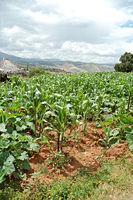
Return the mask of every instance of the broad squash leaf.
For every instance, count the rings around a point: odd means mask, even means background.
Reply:
[[[1,160],[0,165],[0,170],[4,171],[6,174],[7,175],[8,175],[15,171],[15,167],[13,163],[15,159],[9,152],[1,152],[0,155],[0,162]]]
[[[7,131],[6,126],[6,124],[4,123],[0,123],[0,132],[6,132]]]
[[[126,134],[126,140],[129,146],[129,148],[132,152],[133,150],[133,135],[129,134]]]

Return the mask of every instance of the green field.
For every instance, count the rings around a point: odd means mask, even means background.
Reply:
[[[26,172],[30,169],[29,160],[30,156],[39,151],[40,145],[47,144],[51,149],[52,147],[47,136],[53,130],[56,134],[56,152],[62,154],[65,143],[71,135],[75,140],[79,125],[81,125],[83,129],[83,135],[86,135],[86,126],[87,122],[95,123],[95,127],[101,127],[104,131],[104,138],[100,138],[99,143],[106,149],[124,141],[128,143],[130,151],[133,151],[133,73],[103,72],[96,73],[66,74],[45,74],[29,78],[11,77],[11,81],[4,83],[0,83],[0,166],[0,183],[5,186],[0,190],[6,192],[6,185],[10,178],[14,180],[26,178]],[[75,181],[69,180],[60,184],[54,185],[44,185],[44,193],[41,185],[39,185],[35,192],[36,196],[40,191],[42,192],[35,198],[33,197],[30,192],[22,198],[20,197],[22,191],[18,191],[20,192],[20,196],[16,196],[13,199],[62,199],[87,199],[99,185],[100,180],[104,183],[104,179],[100,177],[103,172],[91,177],[85,177],[81,182],[81,187],[79,179]],[[105,172],[105,179],[107,184],[112,182],[112,178],[107,181],[108,177],[108,172]],[[57,194],[54,190],[59,190],[61,186],[65,188],[61,189],[62,192]],[[51,196],[48,197],[47,189],[53,191]],[[80,195],[79,197],[75,187],[79,187]],[[7,198],[1,196],[0,198],[11,199],[10,195],[8,193]],[[92,181],[92,185],[88,185],[90,178]],[[75,129],[74,138],[71,133]],[[65,133],[69,128],[69,136]],[[74,186],[70,188],[70,186],[73,181]],[[15,189],[11,193],[15,194]],[[2,191],[0,195],[5,195]],[[69,192],[67,192],[67,188],[69,188]],[[70,195],[71,191],[74,195]]]

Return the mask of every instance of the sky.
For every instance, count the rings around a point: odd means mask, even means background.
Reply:
[[[32,58],[70,60],[75,61],[99,63],[118,63],[120,56],[126,52],[130,52],[133,53],[133,0],[0,0],[0,51],[6,53],[21,57]]]

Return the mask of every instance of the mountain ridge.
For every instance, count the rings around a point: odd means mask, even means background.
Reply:
[[[105,64],[89,63],[78,61],[64,61],[57,59],[49,59],[31,58],[23,58],[8,54],[1,52],[0,53],[0,59],[2,59],[4,57],[8,58],[8,59],[13,61],[16,62],[23,64],[30,65],[41,66],[41,68],[50,67],[50,69],[55,68],[53,69],[58,69],[65,72],[75,73],[84,72],[99,72],[110,71],[114,71],[114,69],[112,65],[110,64]]]

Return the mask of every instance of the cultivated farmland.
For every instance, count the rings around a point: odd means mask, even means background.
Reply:
[[[102,151],[106,151],[110,148],[115,147],[114,145],[128,144],[127,151],[133,151],[133,74],[131,73],[98,72],[98,73],[64,74],[45,74],[28,79],[27,78],[11,77],[10,81],[6,83],[0,83],[0,183],[4,183],[9,179],[19,179],[26,178],[26,174],[30,168],[29,160],[33,159],[40,152],[42,148],[48,150],[48,154],[46,150],[46,155],[49,162],[49,166],[55,169],[65,170],[65,167],[69,164],[74,161],[74,156],[70,158],[71,147],[71,143],[73,140],[75,146],[81,142],[81,137],[86,138],[91,136],[93,145],[95,146],[95,149],[102,148]],[[87,146],[86,142],[83,149],[81,146],[81,151],[86,153]],[[39,161],[43,164],[43,159],[38,159],[38,165]],[[98,155],[94,151],[95,159]],[[74,199],[73,197],[69,198],[63,198],[65,199]],[[87,165],[86,161],[86,166],[89,167],[90,163]],[[81,170],[81,167],[75,170]],[[87,144],[91,147],[91,143]]]

